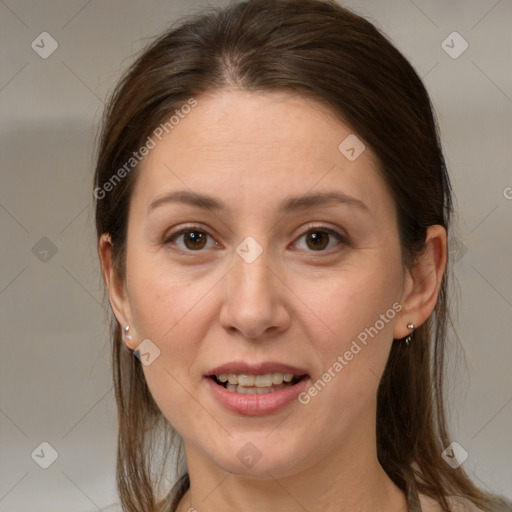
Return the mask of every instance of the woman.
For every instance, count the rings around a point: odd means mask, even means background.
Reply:
[[[478,490],[462,469],[463,448],[451,443],[445,423],[443,399],[443,351],[449,314],[447,300],[447,235],[452,208],[451,191],[430,102],[423,84],[409,63],[371,23],[332,2],[319,0],[279,1],[251,0],[193,18],[164,34],[139,57],[119,83],[106,110],[99,146],[94,189],[99,256],[113,314],[112,330],[114,374],[119,415],[117,482],[124,511],[365,511],[512,510],[509,503]],[[165,488],[165,461],[174,445],[179,479],[171,491]]]

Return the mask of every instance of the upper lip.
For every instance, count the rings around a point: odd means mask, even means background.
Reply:
[[[216,367],[207,373],[206,376],[209,377],[224,374],[237,374],[262,375],[268,373],[290,373],[299,376],[307,375],[307,371],[305,369],[277,362],[265,362],[250,364],[243,362],[229,362]]]

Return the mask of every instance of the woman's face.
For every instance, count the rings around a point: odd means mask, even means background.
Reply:
[[[136,345],[142,341],[143,368],[151,393],[166,418],[183,436],[188,456],[238,474],[285,476],[320,463],[328,457],[357,456],[375,435],[376,392],[394,337],[406,336],[407,318],[399,314],[407,274],[403,274],[394,203],[376,167],[376,158],[368,146],[364,150],[351,131],[320,105],[285,92],[266,94],[227,90],[196,98],[198,104],[150,151],[139,172],[130,205],[123,311]],[[211,375],[232,374],[230,391],[214,381]],[[219,207],[195,203],[203,194],[214,198]],[[328,199],[318,194],[337,194],[344,200]],[[292,383],[283,382],[289,372],[295,376]],[[182,200],[170,197],[180,190]]]

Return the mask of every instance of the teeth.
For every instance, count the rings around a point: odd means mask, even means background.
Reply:
[[[273,385],[278,386],[284,383],[282,382],[288,383],[292,381],[294,377],[294,375],[290,373],[282,373],[276,372],[274,373],[269,373],[261,375],[235,374],[221,374],[216,376],[220,382],[228,382],[228,385],[248,388],[269,388]]]
[[[238,385],[233,385],[228,383],[226,386],[226,389],[233,392],[250,395],[259,394],[271,393],[279,390],[288,386],[289,385],[284,383],[277,386],[269,387],[246,387]]]

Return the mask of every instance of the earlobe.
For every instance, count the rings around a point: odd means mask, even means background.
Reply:
[[[100,236],[98,244],[98,251],[101,263],[103,278],[108,291],[109,301],[114,314],[125,334],[125,327],[131,324],[132,322],[128,298],[126,292],[124,280],[117,272],[114,265],[114,260],[113,247],[110,235],[106,233]],[[128,345],[132,339],[124,336],[123,337]]]
[[[401,303],[403,307],[398,321],[395,326],[394,339],[400,339],[411,334],[407,324],[412,324],[417,328],[427,320],[434,310],[439,292],[443,275],[446,269],[447,257],[447,236],[445,228],[439,225],[428,226],[425,250],[414,267],[408,270]]]

